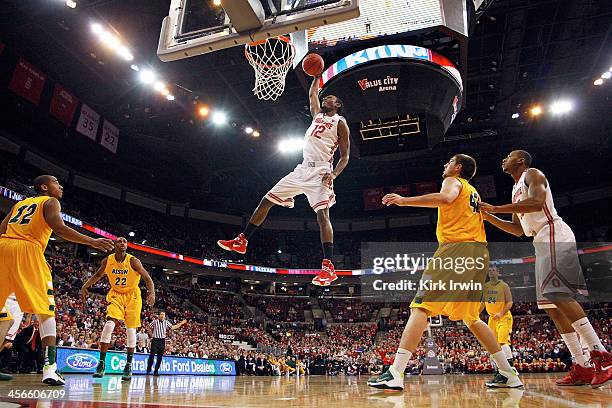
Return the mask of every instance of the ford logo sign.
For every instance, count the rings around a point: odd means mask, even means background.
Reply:
[[[96,368],[99,360],[95,357],[88,354],[81,353],[77,353],[72,355],[67,358],[66,362],[69,367],[76,370],[86,370]]]
[[[230,363],[225,362],[220,364],[220,370],[224,373],[231,373],[232,371],[232,367]]]

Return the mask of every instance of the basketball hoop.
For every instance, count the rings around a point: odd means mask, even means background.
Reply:
[[[282,36],[270,38],[265,40],[250,43],[245,45],[245,56],[255,72],[255,85],[252,92],[261,100],[275,100],[283,93],[285,86],[285,78],[293,62],[295,55],[295,47],[287,37]]]

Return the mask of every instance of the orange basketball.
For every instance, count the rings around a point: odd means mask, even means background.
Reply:
[[[307,74],[314,77],[320,76],[324,69],[324,62],[323,58],[319,55],[315,53],[311,53],[306,56],[303,61],[302,64],[303,71]]]

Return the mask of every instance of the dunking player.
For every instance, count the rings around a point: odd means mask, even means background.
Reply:
[[[513,366],[513,359],[510,337],[512,330],[513,322],[513,318],[510,311],[513,304],[511,291],[507,283],[499,278],[499,269],[492,265],[489,269],[489,280],[484,284],[483,297],[484,306],[489,315],[488,324],[510,365]],[[496,369],[493,380],[489,384],[499,382],[501,379]]]
[[[327,96],[320,102],[318,97],[319,85],[319,78],[314,78],[309,91],[310,107],[313,120],[305,135],[303,153],[303,161],[293,171],[278,182],[263,198],[251,217],[244,231],[232,240],[218,240],[218,245],[225,250],[234,251],[242,254],[246,253],[248,241],[256,230],[264,221],[269,211],[275,204],[290,208],[294,207],[294,196],[305,194],[310,205],[317,215],[323,251],[322,271],[311,281],[314,285],[327,286],[337,279],[333,263],[333,232],[328,209],[335,204],[335,196],[333,188],[333,180],[337,178],[347,165],[349,160],[349,129],[345,119],[340,115],[343,107],[342,101],[336,96]],[[334,153],[339,146],[341,156],[335,168],[333,168]]]
[[[40,323],[40,334],[44,351],[43,383],[50,385],[64,385],[65,381],[57,371],[56,358],[56,336],[55,305],[51,272],[44,258],[44,252],[52,232],[64,239],[72,242],[84,244],[103,251],[112,250],[112,241],[104,238],[95,239],[82,234],[65,225],[60,213],[61,209],[59,201],[63,194],[63,188],[54,176],[44,175],[34,179],[34,187],[38,195],[16,203],[0,225],[0,305],[4,306],[9,295],[14,292],[22,312],[36,314]]]
[[[121,380],[130,381],[132,372],[131,367],[136,341],[136,331],[141,325],[140,317],[142,309],[142,300],[139,285],[141,276],[144,280],[147,288],[147,304],[151,306],[155,303],[155,293],[154,284],[149,274],[143,266],[139,259],[127,253],[127,239],[123,237],[118,237],[115,242],[115,252],[104,259],[96,273],[90,277],[81,290],[81,297],[85,306],[89,288],[96,283],[106,274],[111,288],[106,297],[108,303],[107,314],[107,320],[100,336],[100,354],[99,363],[94,378],[103,378],[105,371],[105,361],[106,353],[110,345],[112,334],[119,321],[125,321],[127,341],[127,360]]]
[[[421,282],[448,283],[452,281],[473,282],[484,284],[489,257],[483,220],[478,208],[479,194],[468,182],[476,173],[476,162],[472,157],[462,154],[456,154],[444,167],[442,188],[440,192],[416,197],[405,197],[395,194],[389,194],[383,197],[383,205],[389,205],[438,208],[438,222],[436,230],[439,246],[423,274]],[[496,383],[495,387],[516,388],[523,386],[515,370],[511,367],[489,327],[479,319],[482,291],[481,287],[476,291],[453,292],[446,290],[428,290],[418,291],[410,306],[411,313],[400,342],[393,364],[382,375],[368,379],[368,386],[383,389],[404,390],[404,372],[409,360],[415,351],[428,324],[428,316],[441,314],[448,316],[450,320],[462,320],[490,354],[499,369],[501,382]],[[459,265],[466,266],[464,271],[457,269]],[[451,264],[456,265],[455,269],[446,267]]]
[[[607,352],[589,321],[583,309],[573,297],[579,293],[586,294],[586,288],[577,253],[575,237],[571,229],[557,214],[548,180],[540,170],[531,167],[532,157],[528,152],[521,150],[514,150],[502,162],[502,169],[514,179],[515,183],[512,194],[512,204],[496,206],[485,203],[479,204],[485,219],[504,231],[517,236],[525,235],[534,237],[536,263],[535,267],[536,293],[539,308],[544,309],[553,321],[576,362],[567,376],[557,381],[557,385],[566,386],[589,384],[594,388],[602,386],[612,378],[612,355]],[[588,366],[588,358],[583,352],[578,336],[588,347],[594,368]],[[494,213],[512,213],[512,221],[506,221],[489,214]]]

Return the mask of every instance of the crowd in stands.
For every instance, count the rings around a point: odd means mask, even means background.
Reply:
[[[304,297],[299,297],[254,295],[248,294],[250,295],[245,295],[245,299],[249,305],[253,306],[261,310],[269,318],[277,322],[300,322],[304,321],[304,310],[309,307],[310,298]]]

